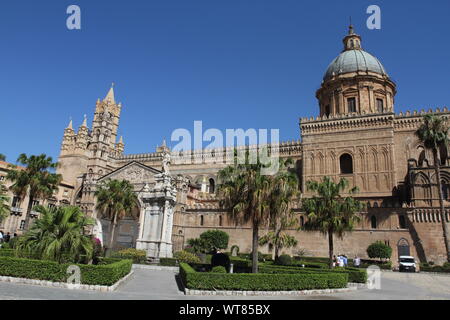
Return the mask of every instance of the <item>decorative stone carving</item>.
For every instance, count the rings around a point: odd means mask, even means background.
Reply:
[[[172,179],[168,172],[168,162],[166,162],[164,172],[155,176],[156,183],[152,190],[147,184],[139,198],[144,205],[141,211],[139,237],[136,244],[136,248],[142,250],[146,250],[148,257],[155,259],[173,256],[172,247],[172,238],[173,216],[176,200],[177,191],[176,187],[172,185]]]

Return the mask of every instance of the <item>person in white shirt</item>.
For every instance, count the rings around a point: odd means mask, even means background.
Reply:
[[[353,263],[355,267],[359,268],[360,264],[360,258],[357,256],[355,256]]]

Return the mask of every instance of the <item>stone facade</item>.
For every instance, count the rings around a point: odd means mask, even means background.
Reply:
[[[414,135],[425,113],[435,113],[447,117],[450,113],[447,108],[426,111],[417,111],[395,114],[394,109],[396,86],[377,59],[363,50],[361,38],[351,29],[344,39],[344,50],[331,64],[316,95],[319,103],[318,117],[300,119],[301,139],[278,144],[280,157],[294,159],[304,198],[310,196],[305,187],[306,182],[329,176],[336,181],[342,177],[348,179],[351,185],[359,187],[358,198],[367,204],[367,209],[361,213],[363,218],[355,231],[336,241],[336,253],[366,257],[366,247],[378,239],[393,247],[393,261],[400,254],[410,253],[423,261],[444,262],[446,254],[438,208],[438,191],[432,167],[432,156],[425,151]],[[121,222],[117,245],[144,247],[153,253],[158,250],[144,243],[169,242],[174,251],[182,250],[188,240],[210,229],[221,229],[230,234],[230,245],[238,244],[242,252],[249,252],[251,247],[251,226],[236,225],[228,221],[226,213],[220,209],[215,195],[218,171],[226,166],[225,155],[234,149],[198,150],[185,151],[182,157],[190,161],[173,162],[170,168],[170,184],[173,189],[169,198],[157,196],[165,155],[171,152],[164,142],[154,153],[125,155],[123,139],[116,140],[122,104],[116,104],[113,87],[104,99],[97,101],[92,128],[88,129],[86,119],[76,133],[71,122],[65,131],[59,161],[61,165],[59,171],[73,188],[70,202],[80,206],[87,215],[101,218],[95,210],[94,191],[98,182],[109,178],[130,180],[140,195],[140,208],[134,217]],[[162,212],[168,207],[173,214],[171,240],[151,239],[145,232],[145,218],[152,218],[152,212]],[[298,248],[286,251],[290,254],[302,249],[308,255],[327,256],[327,241],[324,235],[293,230],[288,231],[299,240]],[[445,195],[449,200],[450,168],[447,153],[444,149],[441,154]],[[163,229],[165,214],[159,214],[154,223]],[[108,238],[109,222],[102,221],[104,238]],[[308,218],[298,210],[299,225]],[[163,204],[152,208],[154,200]],[[172,158],[181,156],[172,152]],[[164,255],[170,255],[164,248]],[[265,246],[261,251],[269,251]]]

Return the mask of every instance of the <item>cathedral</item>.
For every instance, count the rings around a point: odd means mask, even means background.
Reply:
[[[448,116],[448,109],[394,113],[396,85],[378,59],[363,49],[362,39],[351,26],[343,41],[343,50],[330,64],[316,93],[319,108],[317,117],[300,119],[301,136],[295,140],[278,144],[281,158],[293,158],[303,198],[311,196],[306,189],[306,182],[312,180],[318,181],[327,175],[336,181],[343,177],[360,190],[356,197],[367,205],[363,217],[354,231],[346,234],[343,239],[336,239],[335,250],[337,254],[366,257],[366,248],[375,241],[382,241],[393,248],[392,260],[395,264],[399,255],[411,255],[422,261],[446,262],[446,254],[439,207],[438,191],[431,154],[420,144],[414,134],[421,123],[424,114],[431,113]],[[219,207],[216,195],[218,171],[227,166],[222,155],[230,148],[210,150],[192,150],[183,154],[194,161],[168,164],[174,155],[165,142],[152,153],[136,154],[124,154],[125,145],[123,138],[117,136],[122,105],[116,101],[113,86],[104,99],[97,101],[93,121],[89,129],[86,118],[77,131],[71,121],[65,130],[61,147],[58,172],[63,176],[64,186],[52,202],[64,201],[79,206],[87,215],[98,218],[97,230],[106,243],[109,238],[109,221],[102,219],[95,209],[94,193],[98,184],[109,179],[125,179],[131,182],[139,196],[139,208],[130,216],[120,221],[115,241],[117,247],[135,247],[147,250],[150,256],[168,256],[186,246],[187,240],[198,237],[205,230],[218,229],[230,234],[229,246],[238,245],[241,252],[251,252],[251,226],[237,225],[227,220],[227,214]],[[292,254],[301,253],[312,256],[328,256],[328,239],[320,233],[292,230],[287,231],[298,239],[297,247],[285,251]],[[450,173],[449,160],[446,150],[442,150],[441,155],[444,196],[449,202]],[[306,215],[297,209],[299,226],[307,221]],[[446,222],[449,223],[449,211],[445,211]],[[261,247],[262,252],[270,252],[269,247]]]

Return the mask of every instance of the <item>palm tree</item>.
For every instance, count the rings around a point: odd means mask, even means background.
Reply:
[[[307,189],[318,194],[310,198],[304,199],[302,205],[302,210],[308,215],[308,220],[303,227],[307,231],[319,231],[328,236],[329,248],[329,259],[330,269],[332,266],[332,261],[334,253],[334,245],[333,236],[336,235],[342,239],[345,232],[353,230],[354,225],[360,220],[358,214],[363,208],[362,203],[350,196],[343,198],[340,193],[348,188],[348,181],[343,178],[336,184],[328,177],[324,177],[322,182],[310,181],[307,182]],[[347,192],[351,195],[358,192],[358,188],[354,187]]]
[[[24,199],[28,193],[29,198],[28,202],[24,229],[28,231],[31,217],[30,215],[33,207],[33,203],[36,199],[47,198],[52,196],[54,192],[58,190],[58,186],[62,179],[61,175],[50,172],[57,168],[58,163],[54,163],[52,158],[48,157],[44,154],[37,156],[33,155],[29,157],[25,154],[21,154],[16,161],[24,167],[11,166],[6,178],[13,183],[10,188],[20,199]]]
[[[279,231],[271,231],[266,234],[260,238],[259,243],[260,245],[264,245],[268,244],[274,247],[275,251],[274,258],[275,262],[279,256],[279,252],[284,248],[288,248],[295,247],[298,243],[295,237],[288,234],[284,232],[280,229]]]
[[[289,227],[293,227],[296,223],[294,216],[293,205],[293,200],[300,195],[297,173],[291,171],[289,167],[293,162],[290,158],[286,160],[280,159],[280,164],[278,173],[271,177],[270,210],[271,226],[273,230],[261,238],[259,243],[262,245],[268,244],[273,246],[275,250],[274,255],[275,259],[277,259],[282,248],[288,248],[296,246],[298,242],[295,238],[281,231]]]
[[[446,222],[441,176],[439,153],[439,149],[448,147],[449,141],[448,135],[449,133],[449,127],[447,126],[446,119],[432,114],[428,114],[423,117],[423,122],[422,124],[415,133],[416,136],[426,149],[431,150],[433,157],[435,173],[437,182],[442,226],[447,255],[447,260],[450,261],[450,240],[448,236],[448,228]]]
[[[108,180],[100,185],[95,194],[97,201],[96,209],[102,213],[103,217],[111,220],[109,249],[112,250],[115,236],[115,231],[119,220],[123,219],[126,215],[131,215],[133,211],[138,205],[138,198],[133,189],[133,185],[129,181],[123,180]]]
[[[56,261],[60,263],[78,263],[87,262],[91,260],[93,252],[93,242],[91,236],[85,234],[85,228],[93,224],[93,220],[85,216],[79,207],[72,206],[62,207],[47,208],[43,206],[37,206],[36,211],[40,213],[40,216],[32,226],[29,231],[19,238],[15,246],[16,254],[19,256],[23,255],[30,257],[46,260]]]
[[[9,204],[10,199],[9,198],[6,193],[7,191],[6,187],[2,184],[0,182],[0,221],[1,223],[3,219],[7,217],[10,209]]]
[[[251,223],[252,229],[252,273],[258,273],[258,257],[259,235],[259,229],[268,224],[270,217],[269,199],[270,193],[270,177],[262,174],[261,171],[264,167],[259,161],[257,164],[248,164],[248,153],[244,164],[240,164],[236,163],[221,170],[218,175],[220,183],[218,191],[221,207],[227,210],[229,218],[237,224],[243,223],[244,224]]]

